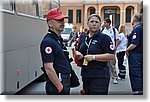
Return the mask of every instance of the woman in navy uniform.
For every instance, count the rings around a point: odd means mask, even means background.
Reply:
[[[64,28],[64,18],[69,18],[62,14],[62,12],[59,8],[55,8],[55,9],[50,10],[47,14],[46,18],[49,29],[47,34],[43,39],[40,46],[41,55],[44,69],[46,74],[48,78],[47,79],[46,86],[45,86],[47,94],[57,95],[58,94],[70,94],[70,77],[71,67],[67,58],[64,52],[63,53],[64,47],[62,43],[63,40],[60,35]]]
[[[126,55],[128,56],[129,68],[129,73],[131,85],[133,94],[143,94],[143,24],[141,23],[143,19],[141,14],[135,14],[132,19],[133,30],[131,32],[128,36],[128,46],[126,50]]]
[[[110,37],[107,35],[100,32],[101,19],[100,19],[99,15],[93,14],[89,16],[88,21],[89,32],[82,35],[80,39],[79,43],[77,47],[76,55],[78,59],[82,64],[83,62],[81,73],[83,84],[83,89],[86,95],[104,95],[108,94],[109,81],[110,81],[109,67],[107,65],[107,61],[109,60],[113,60],[115,59],[114,52],[113,44]]]

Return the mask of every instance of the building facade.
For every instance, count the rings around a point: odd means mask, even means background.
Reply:
[[[135,13],[141,13],[143,10],[143,1],[141,0],[62,0],[60,1],[61,9],[62,9],[64,14],[69,16],[69,20],[67,21],[66,19],[66,22],[71,23],[77,26],[78,30],[79,30],[81,26],[86,27],[87,25],[87,19],[90,14],[96,14],[100,15],[103,23],[104,19],[104,18],[109,17],[112,21],[112,26],[118,28],[120,24],[124,24],[126,27],[128,32],[132,29],[131,25],[131,21],[132,17]]]

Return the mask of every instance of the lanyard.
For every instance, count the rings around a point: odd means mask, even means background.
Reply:
[[[86,36],[85,43],[87,47],[87,51],[86,54],[90,53],[89,52],[89,48],[91,44],[92,40],[91,38],[88,44],[87,42],[87,38]]]
[[[64,51],[68,51],[64,49],[65,46],[56,38],[53,36],[51,32],[48,32],[49,35],[50,33],[51,38],[52,38],[57,41],[63,50]]]

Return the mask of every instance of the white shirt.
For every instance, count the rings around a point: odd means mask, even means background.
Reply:
[[[127,39],[124,34],[125,33],[120,33],[119,36],[119,40],[122,42],[118,45],[116,53],[117,52],[118,53],[119,52],[126,51],[127,45]]]
[[[111,29],[106,29],[106,26],[103,31],[102,32],[102,33],[107,35],[110,36],[111,39],[113,43],[115,49],[115,45],[114,34],[113,27],[109,28]],[[116,28],[115,27],[116,36],[116,40],[119,39],[119,34]]]

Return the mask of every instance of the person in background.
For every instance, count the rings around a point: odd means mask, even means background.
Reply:
[[[88,28],[86,27],[85,26],[83,30],[83,26],[81,31],[83,32],[80,32],[80,36],[76,39],[75,44],[73,49],[72,47],[72,51],[75,63],[77,64],[77,66],[81,67],[81,65],[79,61],[77,59],[75,55],[75,52],[76,50],[81,37],[81,35],[82,37],[84,33],[85,35],[88,31]]]
[[[114,52],[113,43],[111,39],[108,35],[104,34],[101,33],[99,27],[100,29],[101,21],[100,16],[96,14],[93,14],[89,16],[87,25],[88,25],[89,30],[88,32],[83,34],[80,38],[75,54],[80,62],[82,66],[81,67],[81,73],[83,84],[83,89],[81,92],[81,94],[90,95],[106,95],[108,94],[108,90],[110,78],[109,68],[107,64],[108,59],[109,60],[113,60],[115,59]]]
[[[78,41],[79,42],[81,36],[86,33],[88,32],[88,28],[86,27],[82,27],[80,30],[80,34],[78,38],[76,39],[74,47],[75,47],[75,50],[78,45]]]
[[[48,32],[43,39],[40,46],[40,50],[43,64],[44,69],[43,69],[46,75],[47,75],[47,79],[45,89],[46,87],[46,93],[49,95],[61,95],[59,94],[65,95],[69,95],[70,93],[70,79],[71,67],[68,58],[66,57],[66,53],[64,53],[64,49],[65,51],[66,49],[62,42],[63,42],[63,39],[61,37],[61,32],[63,31],[64,27],[64,19],[69,17],[63,15],[61,10],[58,8],[54,8],[47,13],[46,18],[47,23],[48,27],[49,27]]]
[[[125,79],[126,75],[126,67],[123,65],[124,59],[125,56],[126,58],[125,53],[127,45],[127,41],[126,36],[125,34],[126,30],[124,25],[120,25],[119,28],[119,41],[118,46],[116,52],[117,57],[118,61],[118,68],[119,70],[118,79]]]
[[[81,26],[79,32],[79,36],[83,34],[84,32],[84,28],[85,27]]]
[[[131,32],[128,36],[128,46],[126,50],[126,54],[128,57],[129,69],[129,73],[131,85],[133,94],[136,95],[142,95],[143,93],[143,26],[142,21],[143,19],[141,14],[135,14],[132,19],[133,30]]]
[[[76,50],[76,46],[78,45],[79,40],[82,35],[83,33],[84,35],[84,27],[82,26],[81,25],[79,33],[79,37],[75,39],[74,49],[75,48]]]
[[[72,27],[72,32],[70,33],[69,40],[68,45],[69,43],[69,47],[71,47],[74,41],[76,41],[77,37],[78,39],[78,34],[77,27],[75,26]]]
[[[84,33],[87,33],[88,31],[88,27],[84,27]]]
[[[101,29],[100,27],[101,32],[104,30],[105,26],[104,21],[101,25]]]
[[[103,30],[102,29],[102,33],[103,33],[111,37],[112,42],[113,40],[113,46],[115,47],[113,47],[116,52],[117,46],[118,48],[119,38],[119,34],[116,28],[112,27],[111,24],[111,20],[109,18],[105,18],[104,21],[104,26],[105,26]],[[115,64],[116,66],[116,60],[111,60],[108,62],[109,68],[110,66],[110,71],[112,79],[113,79],[113,83],[116,84],[118,83],[118,78],[116,68]]]

